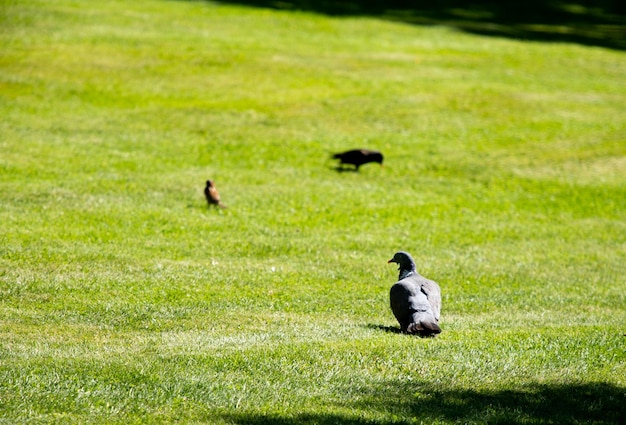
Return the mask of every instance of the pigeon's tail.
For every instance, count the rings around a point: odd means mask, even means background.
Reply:
[[[406,331],[409,334],[415,334],[423,337],[426,336],[434,336],[442,332],[441,328],[440,328],[436,322],[430,321],[420,321],[413,323],[409,324]]]

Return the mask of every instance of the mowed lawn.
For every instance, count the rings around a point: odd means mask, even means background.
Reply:
[[[472,35],[442,26],[418,26],[369,17],[337,17],[196,1],[0,0],[0,423],[420,424],[483,423],[549,424],[562,423],[624,424],[626,411],[626,55],[624,51],[566,43],[545,43]],[[420,273],[440,283],[443,292],[442,335],[424,339],[399,334],[388,304],[388,290],[397,278],[396,266],[386,263],[398,249],[412,253]],[[358,172],[336,172],[330,153],[363,146],[384,152],[384,166],[367,164]],[[201,191],[207,178],[214,180],[228,209],[208,208]]]

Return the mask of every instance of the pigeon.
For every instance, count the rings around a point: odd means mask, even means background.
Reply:
[[[340,161],[339,170],[343,169],[343,164],[351,164],[355,166],[355,171],[358,171],[360,166],[367,163],[374,162],[379,163],[382,167],[383,160],[383,156],[381,152],[372,150],[362,149],[357,149],[355,150],[351,150],[341,153],[337,153],[332,156],[333,159],[339,159]]]
[[[393,313],[400,325],[401,331],[410,334],[416,334],[422,337],[429,336],[434,336],[442,331],[438,324],[440,316],[441,302],[441,291],[437,283],[422,276],[417,272],[415,264],[411,256],[406,252],[401,251],[396,253],[388,263],[397,263],[399,267],[399,281],[390,288],[390,305]]]
[[[205,188],[204,193],[208,203],[209,207],[212,205],[222,208],[227,208],[221,201],[219,193],[213,181],[207,179]]]

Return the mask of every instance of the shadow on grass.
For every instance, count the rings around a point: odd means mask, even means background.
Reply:
[[[575,0],[569,1],[547,0],[527,0],[523,1],[501,0],[437,0],[342,0],[338,1],[326,0],[224,0],[220,2],[267,8],[308,11],[336,16],[370,16],[420,25],[440,25],[452,27],[466,32],[527,40],[569,42],[625,50],[626,46],[626,0]]]
[[[370,329],[372,329],[379,330],[384,332],[398,334],[402,334],[402,330],[398,327],[388,326],[373,324],[369,324],[365,326]]]
[[[485,392],[466,389],[443,391],[430,384],[419,383],[411,385],[392,381],[381,387],[364,391],[363,398],[355,405],[342,407],[350,407],[353,414],[313,413],[290,415],[240,414],[223,417],[236,424],[247,424],[251,425],[272,424],[282,425],[311,424],[327,425],[334,424],[357,424],[388,425],[421,422],[430,423],[435,421],[516,424],[561,424],[592,423],[600,425],[623,424],[626,419],[626,389],[603,383],[560,385],[545,385],[541,384],[526,386],[520,389],[494,392]],[[364,415],[376,417],[386,416],[390,419],[364,419]]]
[[[425,335],[411,334],[403,332],[400,328],[391,326],[378,325],[374,324],[369,324],[364,326],[368,327],[366,328],[382,331],[387,333],[400,334],[408,336],[407,337],[427,339],[432,339],[436,338],[436,334],[429,335]]]
[[[337,166],[328,167],[338,173],[342,173],[346,172],[351,173],[356,173],[359,171],[354,168],[349,168],[338,166]]]

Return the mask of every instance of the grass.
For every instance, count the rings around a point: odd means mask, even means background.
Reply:
[[[143,0],[138,2],[22,1],[0,1],[0,116],[0,423],[41,423],[404,424],[415,423],[624,423],[626,390],[625,316],[626,228],[626,112],[626,55],[621,51],[572,44],[517,41],[460,33],[443,26],[425,27],[362,17],[338,17],[201,2]],[[412,253],[422,274],[438,281],[443,289],[442,334],[433,340],[398,335],[386,300],[397,271],[385,262],[400,248]],[[360,146],[383,150],[386,166],[367,165],[358,173],[335,173],[329,153]],[[228,210],[208,210],[202,196],[203,181],[214,178]]]

